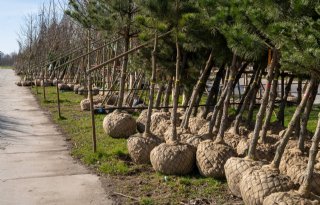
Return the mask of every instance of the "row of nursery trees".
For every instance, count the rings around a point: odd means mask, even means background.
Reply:
[[[319,203],[320,185],[320,156],[317,155],[320,137],[320,121],[311,142],[308,138],[307,124],[318,89],[320,73],[319,63],[320,55],[320,1],[300,1],[236,0],[225,1],[217,0],[70,0],[68,8],[60,18],[44,12],[38,23],[38,30],[34,33],[29,31],[25,42],[21,43],[21,48],[17,58],[17,71],[25,75],[25,79],[42,80],[43,85],[54,78],[62,83],[81,84],[88,87],[91,112],[97,99],[92,99],[92,84],[103,87],[103,95],[105,89],[117,89],[116,111],[106,116],[103,123],[106,133],[113,138],[128,137],[128,151],[135,163],[151,163],[154,169],[165,174],[188,174],[194,170],[195,164],[202,176],[221,178],[226,176],[230,190],[233,194],[242,198],[246,204],[273,204],[284,202],[288,204]],[[276,104],[278,81],[285,71],[291,73],[285,90],[281,92],[278,116],[279,121],[283,121],[286,102],[293,79],[298,79],[298,105],[287,128],[276,135],[270,135],[270,123]],[[143,84],[149,84],[148,109],[142,111],[137,121],[123,109],[128,103],[128,87],[132,90],[141,87],[142,78],[148,79]],[[252,68],[252,76],[244,93],[239,98],[239,103],[234,115],[230,115],[230,99],[239,80],[247,69]],[[205,84],[214,73],[214,80],[212,88],[206,97],[206,106],[199,113],[197,108],[205,92]],[[262,79],[266,81],[255,122],[252,126],[256,98]],[[179,109],[179,96],[183,96],[184,109]],[[306,85],[302,90],[301,81],[306,80]],[[110,99],[105,97],[102,103],[109,103]],[[163,111],[154,108],[159,108],[162,100]],[[172,97],[172,106],[168,105]],[[31,20],[28,25],[33,28]],[[135,134],[137,128],[140,133]]]

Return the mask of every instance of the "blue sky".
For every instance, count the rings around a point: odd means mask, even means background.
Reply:
[[[18,52],[18,47],[17,40],[21,25],[24,23],[24,19],[28,14],[37,13],[40,7],[44,3],[46,3],[50,0],[0,0],[0,51],[9,54],[14,51]]]

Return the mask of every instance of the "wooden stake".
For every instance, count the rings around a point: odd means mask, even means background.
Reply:
[[[58,115],[59,119],[61,119],[61,115],[60,102],[59,88],[58,85],[58,77],[56,78],[57,80],[56,87],[57,97],[57,101]]]

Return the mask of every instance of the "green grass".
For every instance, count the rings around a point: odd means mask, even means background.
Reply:
[[[210,198],[214,197],[223,200],[226,190],[226,182],[209,178],[205,178],[196,173],[190,176],[166,176],[153,172],[149,165],[136,165],[130,161],[126,144],[126,139],[114,139],[106,135],[103,130],[102,122],[105,115],[95,115],[97,139],[97,152],[93,153],[92,148],[91,119],[90,112],[84,112],[80,110],[80,101],[85,97],[69,92],[60,92],[61,108],[62,119],[58,118],[56,91],[56,87],[46,87],[46,101],[43,99],[42,88],[38,88],[38,95],[33,87],[32,92],[36,95],[42,107],[49,110],[52,116],[53,121],[58,124],[70,139],[73,145],[71,152],[74,157],[79,159],[85,164],[93,168],[99,173],[109,175],[115,182],[115,190],[139,198],[139,204],[151,204],[168,203],[172,204],[179,203],[184,199],[203,198]],[[117,180],[120,176],[121,180]]]
[[[46,92],[47,100],[45,101],[42,96],[42,88],[38,89],[38,95],[33,87],[32,92],[39,98],[40,105],[51,112],[53,121],[58,124],[71,140],[73,145],[72,150],[72,155],[76,158],[80,159],[83,163],[93,168],[99,173],[109,175],[112,179],[114,183],[113,190],[127,194],[139,199],[138,204],[178,204],[182,201],[188,199],[206,198],[209,199],[213,198],[217,204],[223,204],[228,200],[226,181],[202,177],[197,172],[189,176],[167,176],[153,172],[149,165],[136,165],[132,163],[129,157],[125,139],[113,139],[105,134],[102,127],[102,122],[105,115],[95,115],[97,138],[97,152],[93,153],[92,149],[91,130],[91,121],[90,112],[84,112],[80,110],[80,101],[85,97],[69,92],[60,92],[61,107],[62,119],[58,118],[56,92],[55,87],[47,87]],[[317,123],[317,115],[320,110],[319,106],[314,106],[308,125],[309,131],[314,131]],[[286,126],[288,124],[295,110],[294,106],[286,108],[285,119]],[[123,203],[134,203],[129,199]],[[236,109],[230,108],[230,115]],[[271,120],[276,120],[275,114]]]

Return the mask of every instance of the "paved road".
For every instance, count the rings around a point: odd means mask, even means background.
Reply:
[[[13,83],[19,80],[12,70],[6,70],[0,69],[0,205],[51,205],[55,204],[60,205],[84,205],[88,204],[99,205],[103,205],[112,204],[105,193],[97,176],[92,174],[85,168],[72,159],[67,148],[64,138],[50,121],[45,112],[40,109],[31,93],[29,89],[24,87],[18,87]]]

